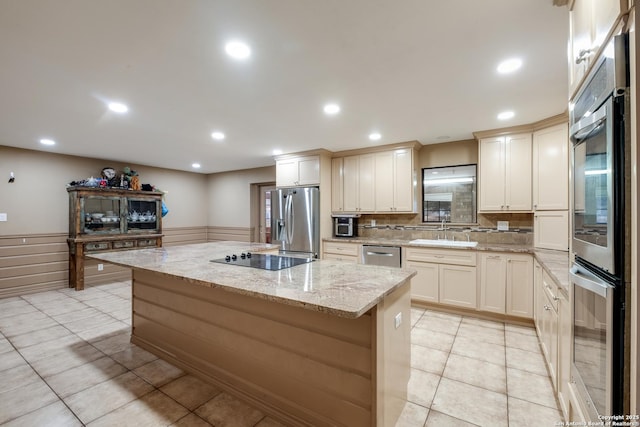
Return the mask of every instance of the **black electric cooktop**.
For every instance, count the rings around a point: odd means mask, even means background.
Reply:
[[[274,271],[288,268],[307,263],[312,262],[313,258],[301,258],[286,256],[263,254],[253,254],[249,252],[247,253],[228,255],[224,258],[211,260],[211,262],[255,268]]]

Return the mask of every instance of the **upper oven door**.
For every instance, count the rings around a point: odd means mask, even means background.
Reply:
[[[609,97],[596,111],[571,126],[571,137],[573,144],[572,162],[573,166],[573,227],[572,246],[575,254],[590,263],[615,275],[614,230],[614,200],[613,177],[614,158],[613,149],[613,98]]]

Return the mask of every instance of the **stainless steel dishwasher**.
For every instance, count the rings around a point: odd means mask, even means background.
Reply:
[[[401,268],[401,248],[396,246],[362,245],[362,263],[367,265],[388,266]]]

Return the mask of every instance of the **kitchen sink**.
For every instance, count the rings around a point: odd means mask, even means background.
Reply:
[[[429,246],[438,246],[461,247],[476,247],[479,242],[471,241],[459,241],[439,239],[416,239],[411,241],[408,243]]]

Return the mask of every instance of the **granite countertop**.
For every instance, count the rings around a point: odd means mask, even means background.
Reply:
[[[555,280],[559,288],[568,299],[570,287],[570,281],[569,276],[570,262],[568,252],[540,249],[535,249],[535,256],[544,270]]]
[[[277,249],[275,245],[226,241],[178,246],[99,253],[92,253],[86,257],[136,269],[149,271],[172,277],[183,278],[189,283],[209,287],[217,287],[233,292],[348,318],[357,318],[382,301],[388,295],[416,274],[415,270],[350,264],[340,261],[320,260],[277,271],[270,271],[246,267],[213,263],[209,260],[222,258],[231,253],[256,252]]]
[[[569,271],[570,266],[569,253],[565,251],[538,249],[530,245],[513,244],[503,243],[480,243],[475,247],[444,246],[438,245],[430,246],[418,244],[412,244],[409,240],[393,239],[382,239],[360,238],[357,237],[353,238],[326,238],[325,241],[364,244],[387,245],[410,247],[418,247],[436,249],[446,249],[467,250],[522,253],[529,253],[535,256],[542,266],[547,272],[556,282],[561,291],[567,296],[570,288]]]
[[[443,249],[470,250],[481,251],[497,251],[523,253],[534,253],[534,248],[530,245],[515,244],[503,243],[479,243],[474,247],[469,247],[437,245],[412,244],[409,240],[393,239],[382,239],[362,238],[356,237],[354,238],[325,238],[324,241],[339,242],[363,244],[398,246]]]

